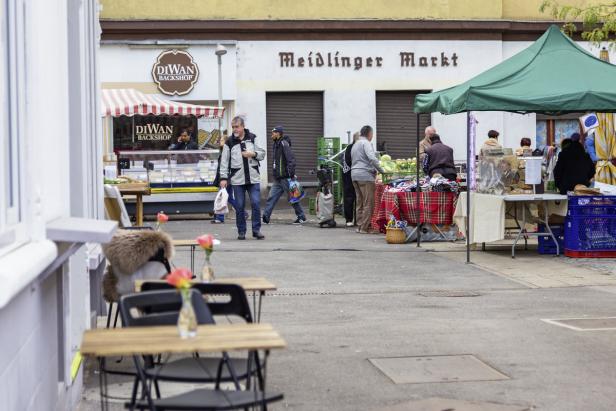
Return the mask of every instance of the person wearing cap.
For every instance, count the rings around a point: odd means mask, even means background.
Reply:
[[[269,224],[271,215],[275,206],[279,200],[283,193],[289,194],[289,179],[296,180],[295,172],[296,162],[294,154],[291,147],[291,141],[289,137],[284,134],[284,130],[282,126],[277,126],[272,131],[271,135],[273,142],[273,176],[274,180],[271,186],[262,219],[265,224]],[[305,223],[306,219],[304,212],[299,202],[293,202],[292,206],[295,212],[297,219],[292,223],[297,225]]]
[[[559,190],[560,194],[566,195],[568,191],[573,191],[576,185],[581,184],[589,187],[591,179],[595,176],[595,168],[591,158],[585,150],[580,141],[580,133],[573,133],[570,137],[571,143],[565,147],[559,155],[554,171],[554,176],[556,185]]]
[[[482,157],[489,151],[502,149],[502,145],[498,142],[499,132],[495,130],[490,130],[488,133],[488,139],[484,142],[482,147],[480,151],[480,156]]]

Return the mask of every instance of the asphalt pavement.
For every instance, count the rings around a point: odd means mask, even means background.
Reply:
[[[266,240],[237,241],[233,219],[222,225],[213,225],[206,221],[170,221],[163,229],[177,239],[191,238],[210,232],[222,241],[212,259],[217,277],[265,276],[279,287],[264,298],[262,322],[271,323],[289,343],[287,349],[272,352],[268,366],[268,390],[284,392],[284,401],[272,406],[271,410],[527,410],[614,410],[616,406],[616,343],[616,327],[593,331],[580,331],[545,321],[546,319],[616,317],[615,285],[563,281],[563,286],[542,287],[540,282],[519,281],[521,276],[528,279],[534,269],[523,252],[519,257],[520,271],[511,266],[499,273],[498,266],[488,268],[485,256],[481,265],[469,265],[427,244],[418,249],[415,244],[387,245],[381,235],[361,235],[348,228],[319,229],[312,216],[306,226],[293,226],[291,213],[275,213],[273,223],[262,228]],[[98,380],[89,363],[81,410],[98,409]],[[121,397],[130,391],[130,378],[111,377],[111,393]],[[537,270],[560,272],[560,277],[576,275],[545,262]],[[173,262],[177,266],[188,266],[188,251],[178,250]],[[163,385],[163,394],[179,392],[193,386]],[[112,409],[122,409],[121,400],[112,401]],[[131,367],[126,358],[119,367]],[[390,364],[390,370],[374,364]],[[204,257],[198,253],[198,268]]]

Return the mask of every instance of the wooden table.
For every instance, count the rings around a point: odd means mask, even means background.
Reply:
[[[258,324],[238,323],[240,324],[202,325],[198,327],[197,336],[193,338],[181,339],[176,326],[135,327],[85,330],[80,351],[82,355],[99,358],[99,384],[102,410],[108,408],[106,400],[108,398],[106,374],[103,370],[105,357],[114,356],[132,356],[148,402],[152,408],[151,394],[147,386],[147,380],[138,360],[138,356],[146,355],[188,353],[203,352],[223,352],[243,350],[252,351],[264,350],[265,354],[263,369],[265,374],[268,353],[272,349],[281,349],[286,347],[286,342],[270,324]]]
[[[262,299],[265,295],[267,291],[273,291],[277,290],[277,286],[275,284],[263,277],[238,277],[236,278],[218,278],[211,282],[221,284],[235,284],[240,286],[248,293],[252,293],[254,318],[256,322],[260,322],[262,303]],[[140,292],[143,281],[152,282],[167,282],[164,280],[135,280],[135,291]],[[195,279],[191,281],[196,284],[199,280]]]
[[[172,239],[172,243],[174,247],[190,247],[190,264],[191,272],[195,273],[194,272],[195,268],[195,252],[198,245],[196,239],[182,239],[178,240]]]
[[[136,212],[136,226],[143,226],[143,195],[151,195],[151,190],[149,186],[145,184],[135,183],[129,183],[127,184],[118,184],[117,187],[120,192],[122,196],[129,195],[134,195],[136,198],[135,208]]]
[[[151,355],[171,353],[216,352],[246,350],[264,350],[286,348],[286,342],[270,324],[236,323],[237,324],[199,325],[197,334],[195,338],[180,339],[177,326],[166,326],[93,329],[84,331],[82,343],[80,351],[82,355],[98,357],[138,355]]]

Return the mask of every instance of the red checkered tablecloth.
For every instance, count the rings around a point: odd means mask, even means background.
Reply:
[[[411,192],[405,192],[385,191],[382,186],[380,200],[377,205],[375,200],[375,208],[372,218],[372,225],[375,230],[384,231],[384,227],[392,214],[398,220],[405,220],[411,225],[416,225],[420,223],[438,224],[443,225],[452,224],[455,207],[456,194],[449,192],[422,192],[420,198],[419,211],[417,201],[417,193]],[[378,187],[375,195],[379,195]]]

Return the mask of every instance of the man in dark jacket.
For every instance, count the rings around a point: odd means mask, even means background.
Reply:
[[[580,142],[580,137],[579,133],[573,133],[570,138],[571,142],[559,155],[554,171],[555,183],[561,194],[566,195],[568,191],[573,191],[576,185],[581,184],[589,187],[590,181],[595,176],[595,168],[592,160]]]
[[[282,126],[277,126],[272,130],[273,148],[273,181],[262,218],[265,224],[269,224],[271,215],[276,204],[284,192],[289,194],[289,179],[295,180],[295,170],[296,164],[295,157],[291,148],[291,142],[288,136],[284,136],[284,131]],[[306,220],[304,213],[300,204],[297,202],[292,204],[297,218],[293,224],[303,224]]]
[[[426,148],[423,163],[423,171],[432,178],[436,173],[450,180],[455,181],[457,177],[457,174],[454,162],[453,149],[450,147],[442,143],[439,134],[435,134],[430,137],[431,143],[430,147]]]
[[[198,150],[198,144],[194,141],[191,140],[191,138],[186,130],[181,132],[176,144],[172,144],[169,148],[171,150]]]

